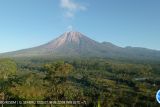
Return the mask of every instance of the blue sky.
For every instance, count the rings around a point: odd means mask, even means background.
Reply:
[[[119,46],[125,47],[126,46],[143,47],[147,48],[160,50],[160,0],[0,0],[0,53],[5,52],[13,51],[26,48],[37,46],[45,43],[55,38],[72,28],[72,29],[80,32],[97,41],[102,42],[104,41],[111,42]]]

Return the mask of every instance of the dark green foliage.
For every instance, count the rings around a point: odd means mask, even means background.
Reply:
[[[16,100],[44,100],[46,92],[45,82],[43,80],[43,76],[40,76],[42,75],[36,73],[28,72],[28,73],[21,75],[15,78],[12,78],[12,81],[9,82],[11,82],[7,91],[7,92],[9,95],[8,99],[9,97],[10,101],[11,99]]]
[[[159,105],[155,100],[155,93],[159,88],[160,78],[159,80],[160,72],[160,68],[158,63],[136,63],[116,61],[112,60],[100,59],[87,59],[79,60],[81,59],[71,60],[65,59],[64,61],[54,60],[38,60],[34,59],[30,60],[18,60],[17,64],[12,60],[4,59],[0,60],[1,72],[8,71],[6,72],[7,78],[1,77],[1,87],[4,86],[0,90],[0,95],[4,95],[3,96],[5,100],[39,100],[66,101],[73,101],[71,100],[80,101],[86,101],[88,104],[80,106],[89,106],[95,107],[99,104],[102,107],[123,107],[127,106],[132,107],[146,106],[151,107],[155,107]],[[68,105],[68,107],[72,107],[74,105]],[[0,96],[1,100],[3,100],[2,96]]]
[[[16,74],[17,68],[16,64],[13,60],[7,59],[0,59],[0,79],[5,80],[3,79],[8,79],[8,77],[13,75]]]

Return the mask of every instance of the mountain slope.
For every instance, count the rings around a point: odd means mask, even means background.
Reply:
[[[143,48],[139,48],[127,47],[125,48],[119,47],[111,43],[107,42],[100,43],[93,40],[82,34],[78,32],[66,32],[56,39],[51,41],[46,44],[36,47],[13,52],[5,53],[1,55],[0,56],[7,57],[29,57],[40,56],[59,57],[93,57],[110,58],[114,58],[137,59],[148,59],[155,60],[160,59],[160,51],[157,51]]]

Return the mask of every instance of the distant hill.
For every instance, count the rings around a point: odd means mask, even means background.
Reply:
[[[113,58],[118,59],[116,58],[127,59],[148,60],[160,60],[160,51],[142,48],[130,47],[124,47],[126,48],[119,47],[111,43],[107,42],[100,43],[91,39],[84,35],[79,32],[66,32],[56,39],[51,41],[50,42],[40,46],[32,48],[22,50],[11,52],[0,54],[0,57],[36,57],[41,56],[41,57],[45,56],[50,57],[92,57],[109,58]]]

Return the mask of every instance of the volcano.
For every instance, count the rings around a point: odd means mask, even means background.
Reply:
[[[101,43],[96,41],[89,38],[83,34],[79,32],[75,32],[71,31],[73,32],[66,32],[54,40],[51,41],[43,45],[37,47],[11,52],[1,54],[0,57],[90,57],[109,58],[136,59],[148,59],[155,60],[160,59],[160,51],[143,48],[131,47],[125,47],[125,48],[117,46],[109,42],[105,42]]]

